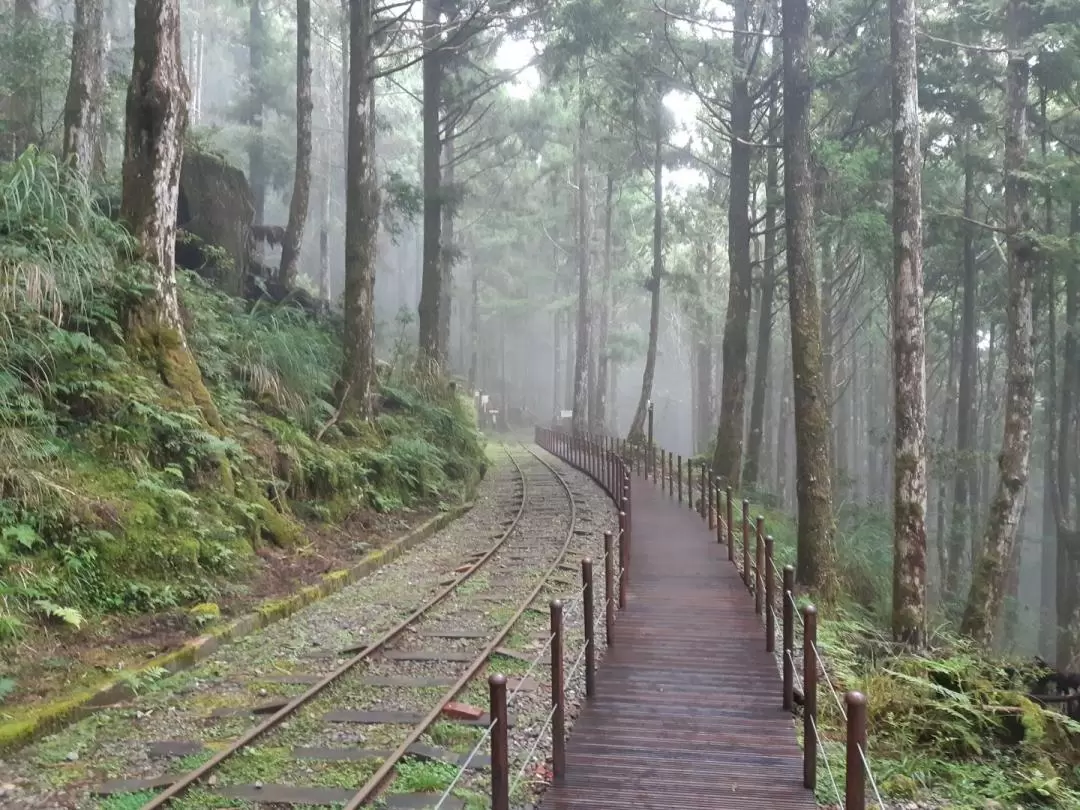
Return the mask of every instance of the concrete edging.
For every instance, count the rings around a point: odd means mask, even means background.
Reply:
[[[371,574],[429,538],[471,510],[476,501],[469,501],[431,518],[383,548],[369,553],[353,566],[324,574],[318,583],[305,587],[287,597],[268,601],[251,612],[205,634],[189,640],[181,648],[154,657],[135,667],[123,670],[104,683],[93,688],[77,690],[29,709],[23,715],[0,721],[0,753],[8,753],[88,716],[95,709],[129,699],[136,694],[131,683],[142,673],[153,670],[163,670],[172,675],[190,668],[210,655],[225,643],[242,637],[292,615],[302,608],[320,600]]]

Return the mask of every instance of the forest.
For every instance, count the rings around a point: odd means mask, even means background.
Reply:
[[[351,0],[337,4],[295,0],[8,0],[0,5],[0,643],[0,706],[41,702],[99,672],[93,649],[105,642],[132,655],[141,635],[178,639],[360,556],[395,530],[466,503],[488,464],[475,406],[485,392],[503,430],[562,423],[571,432],[625,437],[640,448],[650,407],[660,445],[710,463],[718,479],[766,507],[804,594],[831,608],[821,638],[836,672],[869,692],[877,784],[889,797],[952,807],[1075,807],[1080,800],[1080,700],[1049,708],[1031,700],[1016,673],[1032,666],[1080,689],[1080,20],[1074,0],[968,0],[947,4],[862,0]]]

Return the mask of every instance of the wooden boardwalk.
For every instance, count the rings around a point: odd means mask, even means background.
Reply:
[[[566,779],[545,792],[540,810],[804,810],[817,808],[812,793],[802,787],[802,753],[797,743],[792,715],[781,709],[781,680],[774,655],[764,652],[764,629],[737,571],[700,516],[648,481],[636,477],[632,484],[633,534],[629,599],[616,624],[614,642],[597,674],[596,697],[586,702],[568,740]]]

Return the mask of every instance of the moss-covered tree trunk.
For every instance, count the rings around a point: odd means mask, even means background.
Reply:
[[[347,161],[344,316],[344,354],[340,397],[344,412],[364,417],[370,416],[370,392],[374,377],[374,294],[376,243],[380,205],[374,153],[374,88],[371,43],[373,12],[372,0],[349,0],[349,119]]]
[[[748,73],[750,69],[749,0],[737,0],[733,3],[734,13],[729,200],[728,213],[728,249],[729,271],[728,298],[724,329],[720,416],[717,429],[713,466],[716,475],[737,489],[741,485],[748,345],[752,287],[752,269],[750,245],[750,131],[753,107],[748,87]]]
[[[998,463],[999,473],[996,491],[990,503],[988,521],[981,550],[975,566],[962,624],[963,633],[989,645],[1002,607],[1008,569],[1025,500],[1032,439],[1034,396],[1034,362],[1032,322],[1032,296],[1035,250],[1030,233],[1029,182],[1026,175],[1027,153],[1027,111],[1030,67],[1026,50],[1027,0],[1010,0],[1007,10],[1009,57],[1006,76],[1005,147],[1005,206],[1009,285],[1007,312],[1007,359],[1004,431]]]
[[[313,104],[311,74],[311,9],[310,0],[297,0],[297,43],[296,102],[297,110],[296,133],[296,160],[293,190],[290,203],[289,216],[282,249],[279,278],[286,290],[295,284],[303,236],[308,214],[312,176],[311,170],[312,150],[312,122]]]
[[[74,168],[88,175],[94,170],[101,135],[105,80],[104,0],[78,0],[75,4],[75,22],[72,39],[71,69],[64,111],[64,155]]]
[[[220,427],[220,419],[186,341],[177,292],[174,263],[174,248],[180,173],[186,124],[188,89],[181,59],[179,0],[136,0],[132,75],[127,95],[121,215],[134,234],[144,259],[152,266],[153,289],[129,320],[129,341],[135,349],[155,362],[164,381],[190,403],[198,407],[209,424]]]
[[[891,0],[892,98],[893,130],[893,254],[894,260],[893,321],[894,393],[894,530],[892,626],[894,639],[917,648],[924,645],[926,637],[927,508],[925,343],[923,305],[921,171],[916,56],[916,12],[914,0]]]
[[[798,530],[796,576],[799,583],[828,596],[833,584],[833,528],[829,442],[828,392],[824,390],[822,360],[821,309],[814,259],[813,175],[811,170],[810,121],[811,98],[809,9],[807,0],[782,0],[784,42],[783,92],[784,96],[784,156],[786,259],[788,272],[794,402]]]

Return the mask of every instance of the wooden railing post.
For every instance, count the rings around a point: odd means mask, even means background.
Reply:
[[[565,752],[565,699],[564,668],[563,603],[559,600],[552,600],[550,604],[551,660],[551,696],[553,712],[552,727],[552,767],[554,780],[561,781],[565,776],[566,763]]]
[[[742,506],[742,533],[743,555],[743,580],[745,585],[749,588],[751,583],[750,576],[750,562],[749,539],[750,528],[749,517],[750,503],[748,499],[743,499]]]
[[[783,572],[782,616],[783,686],[783,709],[787,711],[793,711],[794,707],[793,693],[794,689],[794,662],[793,658],[794,632],[794,568],[790,565],[786,565]]]
[[[847,736],[845,802],[844,810],[866,810],[865,786],[866,772],[864,762],[867,734],[866,724],[867,718],[867,701],[865,696],[857,691],[848,691],[845,696],[847,711]]]
[[[591,558],[585,558],[581,560],[582,576],[584,637],[585,649],[584,657],[586,690],[586,696],[590,698],[595,696],[595,630],[593,576],[593,562]]]
[[[726,527],[728,551],[728,558],[729,562],[735,562],[734,549],[733,498],[732,488],[729,485],[726,489]]]
[[[774,538],[769,534],[765,539],[765,554],[766,558],[765,569],[766,639],[766,652],[771,653],[775,651],[775,578],[772,574],[774,567]]]
[[[604,568],[605,590],[605,639],[608,647],[613,646],[615,614],[614,563],[614,541],[611,531],[606,531],[604,535],[605,564]]]
[[[491,733],[491,810],[510,810],[509,795],[510,789],[507,698],[506,691],[507,682],[504,675],[494,674],[489,677],[489,718],[493,725]]]
[[[758,515],[756,519],[755,544],[754,596],[755,602],[755,613],[760,616],[763,609],[764,595],[763,590],[764,574],[763,570],[764,560],[764,526],[765,520],[762,515]]]
[[[816,723],[817,719],[817,672],[816,649],[817,612],[815,606],[807,604],[803,609],[804,634],[803,655],[803,674],[804,696],[803,712],[804,718],[803,738],[804,748],[804,787],[810,790],[816,789],[817,747]]]

